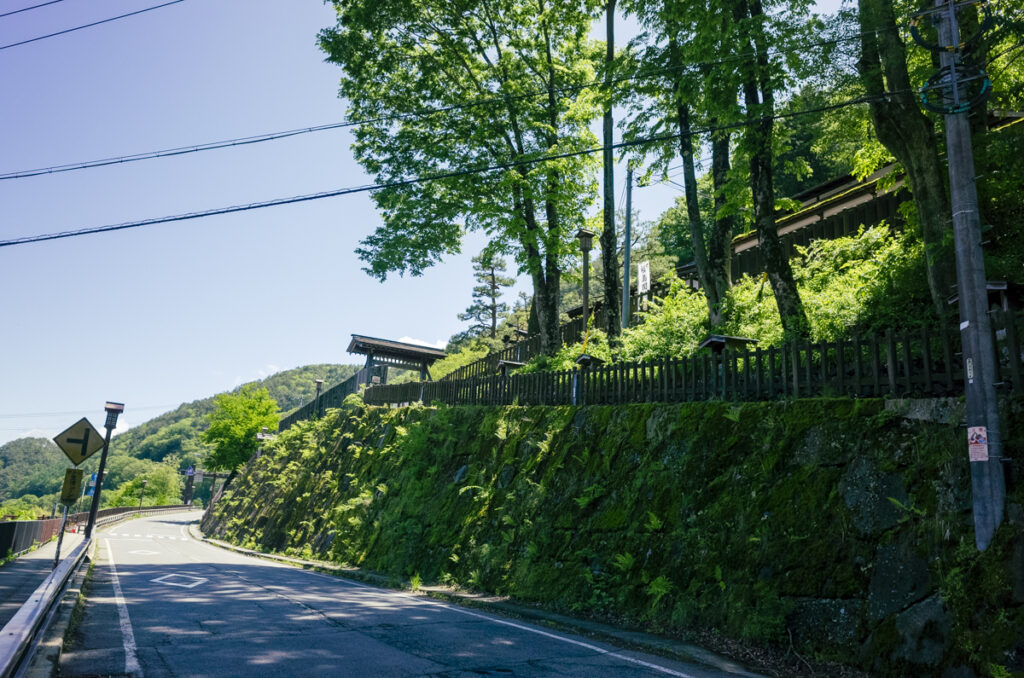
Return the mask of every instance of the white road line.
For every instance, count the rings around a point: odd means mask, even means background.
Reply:
[[[494,623],[507,626],[569,644],[575,645],[609,657],[678,678],[696,678],[691,674],[685,673],[615,652],[584,642],[499,618],[473,612],[459,606],[418,596],[382,589],[344,578],[313,571],[305,571],[306,573],[329,579],[337,583],[341,583],[360,588],[364,588],[409,598],[418,602],[434,605],[466,615]],[[218,548],[213,545],[199,542],[210,548]],[[187,529],[183,525],[182,530]]]
[[[125,673],[139,678],[143,678],[144,675],[136,653],[136,645],[128,611],[123,595],[115,565],[112,550],[108,540],[104,539],[112,575],[112,579],[116,603],[118,608],[119,622],[123,638],[123,643],[125,651]]]
[[[617,652],[613,652],[589,643],[558,635],[505,620],[478,614],[462,607],[440,603],[445,607],[468,616],[477,618],[492,623],[510,627],[556,640],[573,645],[578,645],[621,661],[636,665],[662,673],[680,678],[695,678],[691,674],[685,673],[640,660]]]
[[[606,656],[637,665],[665,674],[679,678],[696,678],[692,675],[682,672],[607,650],[597,646],[560,635],[551,633],[535,628],[499,618],[470,611],[462,607],[429,598],[395,591],[391,591],[314,571],[306,571],[306,573],[359,587],[373,590],[383,593],[406,597],[419,603],[436,606],[487,621],[507,626],[587,649]]]

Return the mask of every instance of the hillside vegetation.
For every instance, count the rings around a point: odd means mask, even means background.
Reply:
[[[883,400],[816,399],[765,403],[503,408],[461,407],[369,408],[351,395],[344,408],[286,430],[266,454],[248,466],[202,526],[211,534],[248,547],[333,561],[427,583],[446,583],[537,602],[547,607],[682,635],[718,634],[785,653],[855,664],[873,676],[938,676],[958,667],[962,676],[1007,676],[1024,668],[1024,486],[1011,484],[1006,519],[988,550],[977,553],[970,516],[971,486],[956,402],[938,402],[909,418]],[[1024,400],[1007,401],[1007,455],[1018,461],[1024,452]]]
[[[181,474],[189,465],[200,469],[210,452],[199,436],[208,427],[208,417],[214,410],[214,396],[179,405],[180,406],[113,437],[107,464],[107,480],[102,498],[105,506],[138,503],[143,476],[147,479],[146,504],[180,502]],[[63,480],[64,471],[70,464],[54,443],[47,439],[29,438],[12,441],[0,447],[0,514],[28,518],[50,513]],[[283,371],[251,384],[266,387],[282,411],[291,410],[315,396],[315,379],[324,379],[327,386],[343,381],[360,369],[354,365],[318,364]],[[96,454],[83,465],[87,475],[97,471],[100,455]],[[102,423],[102,419],[94,419],[94,426]]]
[[[41,438],[22,438],[0,445],[0,503],[26,494],[41,495],[58,491],[63,478],[63,470],[68,466],[67,459],[54,442]]]

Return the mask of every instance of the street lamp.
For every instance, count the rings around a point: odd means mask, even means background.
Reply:
[[[139,511],[141,512],[143,504],[144,493],[147,482],[144,478],[141,482],[141,489],[140,496]]]
[[[89,516],[85,532],[85,539],[90,539],[95,525],[100,499],[105,467],[109,446],[110,439],[119,415],[124,409],[124,403],[105,402],[104,410],[107,415],[105,423],[106,433],[97,476],[95,489],[92,499]]]
[[[579,241],[583,256],[583,320],[584,332],[588,326],[589,310],[589,253],[592,248],[592,244],[594,232],[582,228],[577,232],[576,236]]]
[[[320,399],[321,391],[324,380],[322,379],[315,379],[316,387],[315,409],[314,418],[318,419],[320,415]]]

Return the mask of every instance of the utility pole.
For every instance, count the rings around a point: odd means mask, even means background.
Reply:
[[[968,454],[971,473],[976,546],[980,552],[987,548],[1002,520],[1005,500],[1005,482],[1002,465],[1003,450],[995,389],[996,361],[988,312],[988,303],[970,126],[967,113],[972,106],[983,101],[990,89],[990,83],[982,71],[962,62],[962,41],[956,11],[967,4],[948,0],[936,0],[935,9],[918,15],[931,14],[938,28],[938,44],[927,46],[939,52],[941,70],[926,84],[922,99],[927,107],[944,115],[957,272],[959,313],[964,363]],[[937,93],[939,102],[930,100],[928,95]],[[914,37],[924,44],[915,30]]]
[[[320,400],[321,392],[324,381],[323,379],[315,379],[316,389],[315,401],[314,414],[314,419],[319,419],[320,415]]]
[[[623,330],[629,326],[631,313],[630,288],[631,266],[630,262],[631,246],[631,198],[633,183],[633,171],[631,166],[627,168],[625,217],[623,283],[621,317],[621,326]]]
[[[119,415],[124,409],[124,403],[106,402],[104,409],[107,415],[105,423],[106,433],[101,455],[100,465],[97,474],[96,484],[92,499],[89,516],[84,536],[87,541],[91,537],[96,521],[104,475],[110,439]]]
[[[607,97],[603,118],[603,229],[600,236],[601,257],[604,278],[603,289],[603,315],[608,338],[613,341],[619,334],[619,327],[616,321],[616,310],[618,282],[617,278],[618,264],[616,251],[615,200],[613,138],[613,84],[612,73],[615,55],[614,25],[616,0],[606,0],[605,8],[606,18],[606,46],[604,84],[604,90]]]

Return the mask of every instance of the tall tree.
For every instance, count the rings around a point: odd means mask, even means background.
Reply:
[[[614,29],[616,0],[606,0],[605,8],[606,30],[606,48],[604,68],[604,80],[606,97],[603,120],[603,228],[600,236],[601,260],[604,272],[603,287],[603,311],[605,319],[605,330],[609,338],[613,340],[620,335],[621,327],[621,303],[619,294],[615,200],[613,137],[613,76],[615,68],[615,44]]]
[[[773,292],[784,330],[789,336],[807,336],[809,324],[796,284],[786,251],[779,238],[775,220],[775,193],[773,183],[773,131],[775,111],[775,90],[781,78],[781,66],[772,63],[768,50],[769,44],[779,36],[772,35],[770,18],[765,14],[760,0],[730,0],[740,46],[748,56],[739,62],[746,119],[744,143],[749,156],[750,183],[753,201],[753,213],[759,248],[766,275]]]
[[[680,1],[628,0],[627,7],[637,15],[644,28],[642,57],[637,60],[643,84],[633,125],[640,126],[634,134],[655,135],[663,129],[674,129],[677,135],[671,140],[661,131],[665,144],[644,146],[645,154],[656,156],[653,169],[663,171],[677,152],[682,166],[685,218],[698,278],[707,303],[712,328],[725,320],[725,297],[731,285],[731,241],[737,221],[734,214],[746,200],[740,194],[744,190],[732,168],[732,127],[740,121],[742,112],[736,98],[742,82],[735,64],[744,48],[737,40],[737,31],[731,5],[723,0],[696,3]],[[710,148],[711,201],[704,202],[698,187],[698,161],[695,153],[703,140]],[[718,63],[707,61],[712,53],[722,60]]]
[[[487,335],[491,339],[496,339],[498,323],[509,313],[509,305],[500,301],[503,289],[512,286],[515,282],[514,278],[502,275],[506,270],[505,260],[486,251],[473,258],[474,277],[477,283],[473,289],[473,304],[463,313],[458,314],[459,320],[465,321],[469,320],[474,322],[470,329],[475,336]]]
[[[912,192],[927,258],[927,273],[933,304],[939,318],[947,313],[946,300],[950,294],[955,275],[951,248],[942,244],[951,230],[950,205],[946,194],[944,172],[939,159],[935,129],[930,119],[921,112],[908,72],[906,50],[897,28],[892,0],[858,0],[861,42],[861,57],[858,63],[858,70],[867,94],[873,98],[869,105],[872,119],[878,139],[905,168]]]
[[[220,394],[215,397],[215,411],[209,415],[209,428],[201,434],[203,441],[211,445],[213,449],[208,459],[210,466],[215,469],[235,470],[247,461],[257,449],[256,435],[264,426],[276,431],[279,421],[277,404],[265,388],[246,385],[236,392]]]
[[[321,32],[320,43],[329,60],[343,67],[339,94],[348,100],[350,117],[369,121],[356,127],[353,149],[357,160],[386,187],[373,194],[385,224],[364,240],[358,251],[370,274],[382,280],[391,272],[419,274],[448,254],[459,250],[465,230],[486,232],[494,252],[513,255],[520,270],[531,275],[542,350],[549,353],[558,349],[558,293],[561,270],[575,246],[571,238],[595,198],[594,157],[573,154],[597,145],[589,126],[599,110],[599,93],[585,86],[594,78],[601,54],[589,37],[592,19],[601,5],[597,0],[574,3],[528,0],[334,0],[338,24]]]

